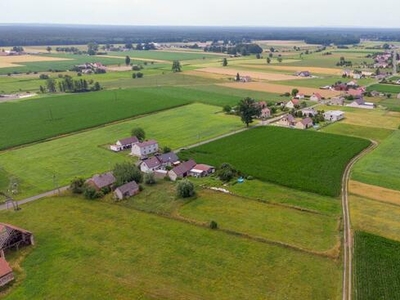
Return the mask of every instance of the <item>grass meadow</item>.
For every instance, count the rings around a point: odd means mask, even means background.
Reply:
[[[391,135],[394,131],[394,130],[383,128],[374,128],[363,126],[347,124],[341,122],[337,122],[323,128],[319,131],[323,132],[351,136],[363,138],[367,139],[371,139],[380,143]]]
[[[217,299],[338,299],[340,292],[340,269],[337,263],[330,259],[245,239],[216,230],[212,230],[110,204],[66,197],[44,199],[24,206],[20,212],[0,211],[1,220],[30,230],[35,234],[36,246],[32,249],[22,250],[29,252],[17,273],[17,282],[7,298],[12,299],[105,299]],[[11,264],[17,264],[14,254],[10,259]]]
[[[227,161],[243,173],[261,180],[267,181],[302,190],[335,197],[340,195],[342,174],[349,160],[369,145],[369,141],[357,138],[284,128],[274,127],[263,127],[254,129],[231,136],[191,149],[181,152],[181,158],[193,158],[197,161],[217,166]]]
[[[220,94],[216,92],[210,92],[181,87],[161,87],[157,88],[148,88],[113,90],[80,94],[52,96],[31,100],[4,103],[0,103],[0,124],[2,128],[0,132],[0,149],[3,149],[27,143],[38,141],[55,136],[89,128],[108,123],[137,116],[197,102],[221,106],[228,104],[233,105],[239,102],[241,97],[234,94]]]
[[[74,177],[81,176],[87,178],[96,173],[103,172],[112,168],[115,163],[128,159],[128,152],[114,153],[108,149],[108,145],[113,143],[117,140],[129,136],[132,128],[141,127],[145,130],[147,138],[157,139],[161,147],[168,146],[174,149],[186,146],[215,137],[222,134],[241,128],[243,125],[237,117],[218,113],[221,108],[202,104],[192,104],[140,118],[84,132],[21,148],[0,153],[0,163],[3,182],[0,186],[8,186],[8,182],[3,181],[9,176],[17,177],[20,182],[20,194],[16,197],[21,198],[53,189],[57,185],[67,185]],[[195,125],[187,126],[195,121]]]
[[[260,237],[313,251],[322,252],[332,249],[336,244],[338,240],[338,219],[326,216],[275,205],[272,205],[231,195],[208,190],[203,190],[198,193],[197,198],[179,209],[179,215],[189,219],[207,223],[214,219],[218,224],[219,228],[233,230],[237,232],[249,234],[252,236]]]
[[[397,130],[389,137],[382,142],[379,147],[356,163],[353,169],[352,175],[352,179],[358,181],[391,189],[400,190],[400,161],[399,157],[400,139],[400,131]]]
[[[210,59],[217,59],[225,56],[223,56],[216,54],[204,52],[194,51],[186,50],[188,51],[179,51],[157,50],[142,51],[138,50],[130,50],[132,51],[116,52],[109,52],[107,56],[119,56],[125,58],[127,55],[134,59],[138,59],[142,58],[147,60],[151,59],[158,60],[165,60],[170,61],[177,60],[181,61],[190,60],[202,60],[207,61]],[[101,57],[100,55],[96,57]]]
[[[384,93],[388,93],[397,94],[393,96],[397,96],[398,93],[400,93],[400,85],[386,84],[375,84],[367,87],[367,91],[376,91]]]
[[[355,237],[355,253],[354,272],[355,278],[354,299],[365,300],[388,299],[399,299],[400,291],[400,243],[381,237],[364,232],[356,232]]]

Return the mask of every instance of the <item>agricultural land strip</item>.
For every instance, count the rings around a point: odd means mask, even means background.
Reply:
[[[0,68],[5,68],[18,67],[22,66],[26,63],[31,62],[44,62],[48,63],[57,61],[61,61],[70,60],[69,58],[55,57],[31,55],[18,55],[14,56],[0,56]]]
[[[275,127],[264,127],[250,130],[201,146],[181,152],[181,158],[193,158],[202,162],[217,166],[226,161],[242,172],[262,180],[269,181],[286,186],[330,196],[338,196],[340,193],[342,177],[345,168],[350,159],[369,145],[370,141],[349,137]],[[293,155],[297,159],[290,159]],[[244,158],[243,153],[246,153]]]

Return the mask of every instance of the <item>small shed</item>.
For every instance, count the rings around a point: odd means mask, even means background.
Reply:
[[[114,191],[114,195],[120,200],[131,197],[139,193],[139,188],[138,184],[134,181],[132,181],[130,182],[125,184],[119,187]]]

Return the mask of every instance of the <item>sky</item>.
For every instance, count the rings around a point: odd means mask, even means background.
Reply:
[[[367,0],[264,0],[164,0],[68,0],[64,1],[50,0],[22,0],[10,1],[0,0],[0,23],[33,23],[122,25],[150,25],[235,26],[307,27],[361,27],[400,28],[400,20],[399,16],[400,6],[400,0],[381,0],[377,1]]]

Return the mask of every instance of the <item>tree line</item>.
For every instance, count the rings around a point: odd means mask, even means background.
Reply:
[[[70,93],[76,93],[94,91],[98,91],[102,89],[102,88],[99,82],[95,82],[92,80],[87,81],[86,79],[82,79],[74,80],[70,75],[65,75],[62,79],[58,80],[51,78],[46,78],[41,75],[41,79],[46,79],[46,85],[40,85],[39,89],[42,94],[47,92],[52,93],[56,93],[57,91],[61,92]]]

